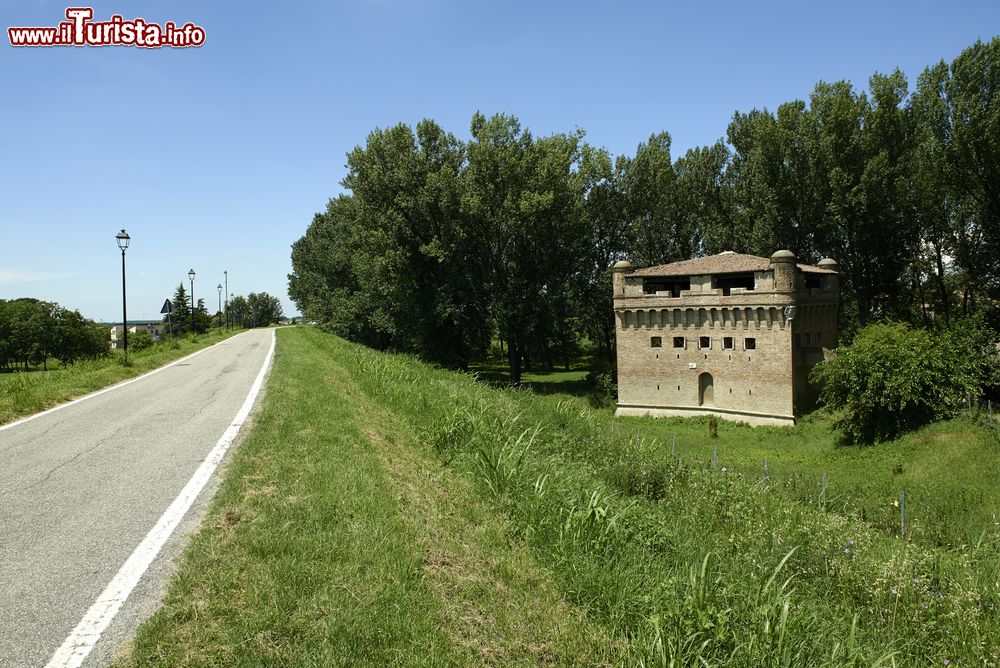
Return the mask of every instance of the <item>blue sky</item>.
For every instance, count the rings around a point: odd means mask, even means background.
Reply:
[[[367,0],[289,3],[95,2],[96,21],[118,14],[157,23],[190,21],[206,28],[207,42],[198,49],[79,48],[13,49],[6,40],[7,26],[56,26],[68,5],[40,0],[0,0],[0,157],[0,299],[27,296],[56,301],[98,321],[120,319],[120,255],[113,237],[124,226],[134,239],[128,253],[129,319],[157,318],[161,303],[193,267],[197,273],[195,292],[215,308],[223,270],[229,270],[231,293],[266,291],[281,298],[287,314],[296,311],[286,295],[290,246],[340,187],[346,154],[374,128],[432,118],[463,139],[474,111],[513,113],[537,135],[583,128],[590,143],[628,154],[652,133],[666,130],[673,136],[674,156],[722,137],[733,113],[807,97],[816,82],[846,79],[863,88],[870,74],[900,68],[913,80],[926,65],[956,56],[965,46],[1000,33],[1000,4],[994,0],[811,3],[807,2],[522,2],[486,3],[427,0]]]

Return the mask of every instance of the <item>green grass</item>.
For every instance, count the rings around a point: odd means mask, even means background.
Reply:
[[[580,358],[571,363],[569,369],[559,366],[550,370],[523,371],[521,381],[523,385],[539,393],[564,393],[585,396],[591,389],[586,379],[591,367],[591,358]],[[510,385],[510,371],[505,360],[490,359],[470,366],[470,371],[481,381],[497,387],[505,387]]]
[[[901,532],[899,501],[901,490],[905,492],[905,529],[908,539],[932,546],[959,548],[996,534],[1000,526],[1000,485],[996,485],[996,472],[1000,464],[999,433],[985,429],[969,419],[960,419],[939,423],[875,447],[839,446],[829,416],[817,411],[795,427],[755,428],[719,420],[717,440],[708,437],[708,419],[618,418],[614,425],[621,438],[644,438],[659,458],[673,457],[676,438],[676,457],[698,465],[710,467],[714,456],[717,467],[738,471],[748,478],[764,482],[764,463],[767,459],[768,489],[803,504],[861,520],[890,536]],[[823,495],[823,476],[827,481],[825,499]]]
[[[141,628],[130,654],[119,659],[118,665],[352,666],[602,664],[606,642],[578,612],[566,604],[526,549],[509,544],[505,525],[479,497],[470,482],[443,466],[419,440],[416,432],[364,395],[348,371],[345,344],[312,328],[280,329],[274,366],[253,431],[238,450],[199,534],[185,553],[162,609]]]
[[[309,328],[279,331],[278,356],[259,423],[238,453],[202,531],[186,552],[164,608],[141,631],[125,665],[585,664],[773,666],[996,665],[1000,658],[1000,540],[995,526],[977,526],[979,540],[953,545],[922,529],[899,539],[883,521],[836,500],[852,489],[857,498],[882,500],[881,484],[894,488],[902,477],[991,497],[988,470],[996,470],[997,449],[989,432],[961,421],[938,425],[877,449],[837,449],[825,419],[813,418],[793,430],[748,428],[722,423],[718,440],[709,444],[706,424],[696,421],[619,420],[613,435],[610,409],[593,409],[584,398],[489,387],[468,376],[433,368],[406,356],[380,354]],[[827,469],[831,469],[830,504],[811,502],[807,482],[785,483],[797,471]],[[942,522],[976,527],[983,516],[961,504],[932,499]],[[761,480],[756,462],[773,454],[770,480]],[[713,444],[720,444],[719,469],[710,466]],[[900,458],[902,474],[879,467]],[[678,434],[678,458],[669,453],[672,434]],[[980,464],[958,462],[973,453]]]
[[[38,412],[121,381],[140,375],[162,365],[220,341],[238,332],[221,332],[214,330],[195,339],[183,338],[162,342],[142,351],[130,353],[128,365],[124,364],[122,355],[116,351],[106,357],[94,360],[84,360],[68,366],[25,372],[0,373],[0,424]]]

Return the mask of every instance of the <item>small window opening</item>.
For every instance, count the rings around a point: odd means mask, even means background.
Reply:
[[[805,335],[805,342],[808,347],[812,344],[812,337],[811,333],[807,332]]]
[[[699,348],[704,349],[711,349],[711,337],[705,336],[701,336],[703,337],[699,337]]]
[[[662,337],[655,336],[650,338],[650,346],[657,348],[662,347]]]
[[[756,342],[755,337],[747,337],[744,341],[744,350],[756,350]]]
[[[734,337],[723,337],[723,349],[730,350],[734,348]]]
[[[676,348],[681,348],[681,349],[685,348],[685,337],[681,336],[674,336],[673,339],[673,347]]]

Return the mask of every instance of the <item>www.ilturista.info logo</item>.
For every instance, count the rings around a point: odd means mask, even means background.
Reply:
[[[92,46],[134,46],[146,48],[170,47],[174,48],[199,47],[206,41],[205,29],[189,22],[180,27],[170,20],[163,25],[148,22],[141,18],[126,20],[120,15],[113,15],[108,21],[98,22],[92,21],[94,13],[91,7],[73,7],[65,9],[66,20],[53,27],[11,27],[7,30],[10,44],[15,47]]]

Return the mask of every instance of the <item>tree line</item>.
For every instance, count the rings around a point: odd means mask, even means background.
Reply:
[[[581,130],[535,138],[513,115],[473,116],[469,141],[461,141],[431,120],[376,130],[347,156],[346,193],[332,199],[293,246],[289,293],[307,319],[322,321],[342,336],[380,348],[410,351],[447,366],[464,367],[483,356],[495,338],[507,356],[513,382],[519,381],[522,365],[553,365],[569,359],[586,337],[610,360],[614,343],[610,266],[621,258],[643,267],[729,250],[767,256],[785,247],[808,263],[832,256],[841,266],[843,336],[849,339],[859,326],[888,319],[919,324],[982,312],[997,329],[1000,286],[1000,55],[1000,37],[968,47],[952,63],[940,62],[923,70],[912,92],[902,71],[872,75],[867,90],[857,90],[850,82],[818,83],[808,99],[734,114],[724,138],[673,159],[669,133],[654,134],[630,155],[616,155],[587,143]]]
[[[203,333],[214,327],[221,327],[225,325],[225,314],[219,310],[213,315],[208,312],[203,298],[197,300],[192,318],[191,300],[182,281],[176,288],[172,301],[174,311],[163,319],[174,336],[180,336],[191,332]],[[283,311],[279,300],[265,292],[251,293],[247,296],[234,296],[228,303],[230,326],[249,327],[260,327],[279,322],[283,317]]]
[[[107,328],[83,317],[78,311],[65,308],[55,303],[29,298],[21,298],[12,300],[0,300],[0,368],[7,370],[41,365],[46,369],[48,360],[55,358],[65,365],[81,359],[99,357],[108,354],[110,334]]]

